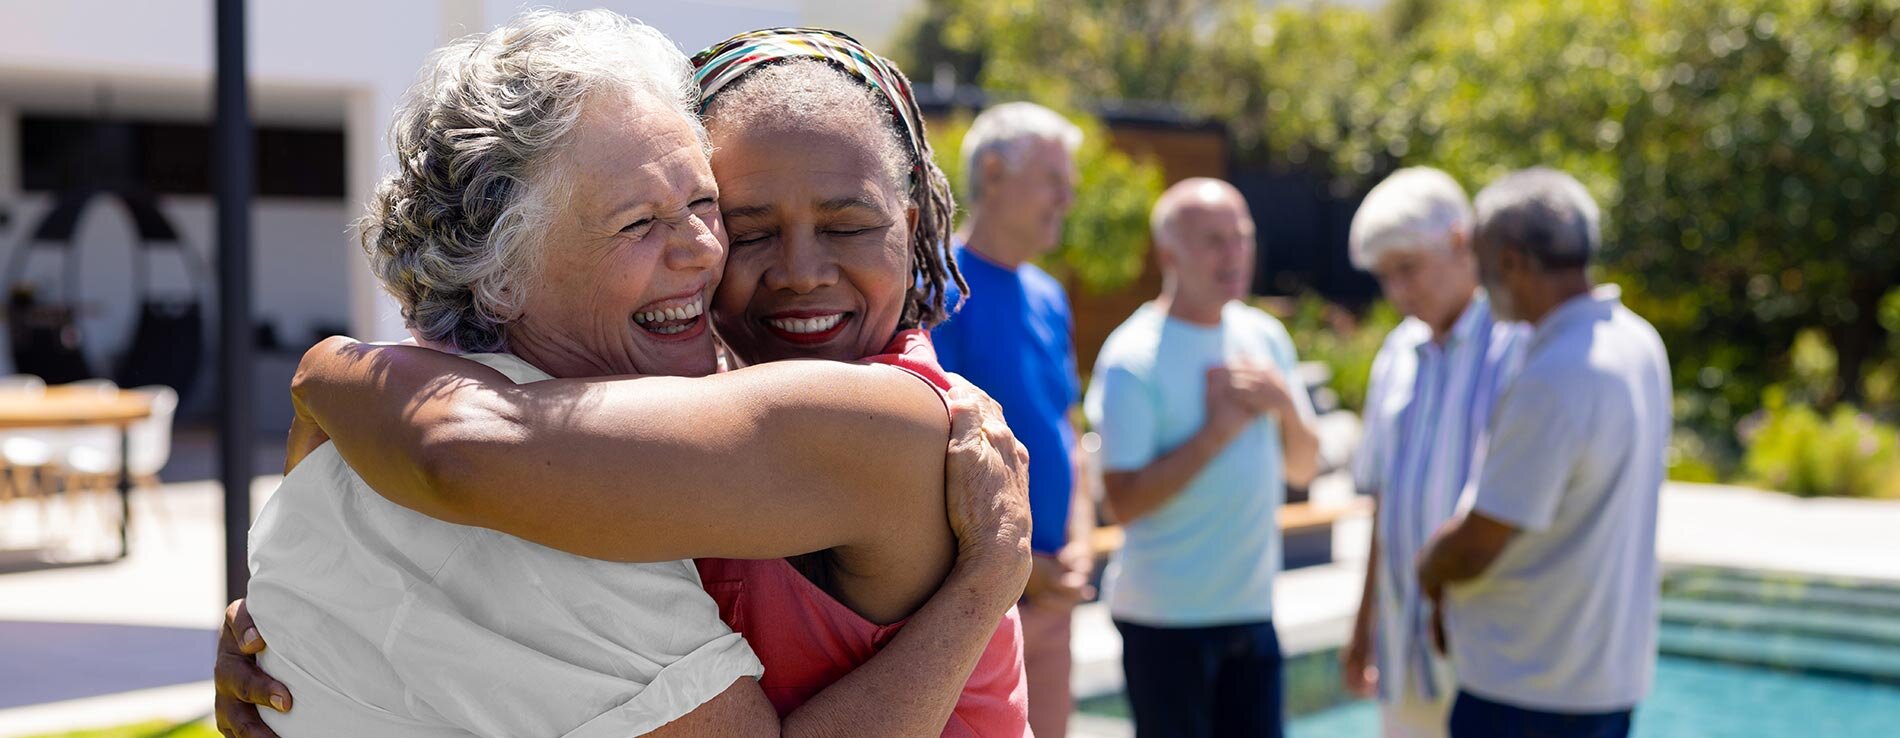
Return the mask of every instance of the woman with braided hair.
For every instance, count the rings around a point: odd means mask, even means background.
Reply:
[[[1028,573],[1024,459],[991,406],[980,406],[981,434],[965,414],[924,330],[946,316],[946,288],[962,284],[945,249],[953,206],[902,73],[841,33],[776,28],[735,37],[693,59],[706,136],[691,145],[654,148],[665,112],[587,104],[540,182],[560,202],[530,268],[537,279],[469,287],[509,299],[435,329],[426,300],[448,279],[429,270],[451,258],[394,213],[414,204],[403,176],[470,170],[415,154],[380,196],[367,240],[378,268],[424,344],[490,353],[463,357],[416,346],[370,346],[336,337],[307,353],[293,389],[300,429],[292,429],[295,466],[252,530],[255,635],[243,604],[234,602],[221,648],[219,721],[231,736],[268,735],[254,708],[290,691],[258,669],[289,681],[301,703],[288,711],[264,711],[286,735],[337,735],[335,726],[382,719],[376,735],[748,735],[775,734],[1028,736],[1019,626],[1011,603]],[[697,575],[719,615],[764,667],[757,684],[784,723],[773,730],[705,719],[696,684],[733,687],[733,650],[682,644],[641,621],[696,610],[678,591],[658,606],[638,588],[614,589],[536,557],[584,562],[577,571],[697,558]],[[558,695],[609,670],[627,699],[579,722],[535,721],[539,709],[516,694]],[[712,366],[709,318],[739,369],[706,375]],[[330,476],[351,475],[346,490],[295,484],[314,463]],[[662,653],[685,654],[653,675],[645,637],[668,642]],[[717,177],[717,209],[704,208],[699,168]],[[391,549],[366,563],[338,551],[354,544]],[[307,722],[297,712],[350,713],[350,723]],[[329,650],[380,644],[351,664]],[[441,537],[445,543],[418,553],[409,537]]]

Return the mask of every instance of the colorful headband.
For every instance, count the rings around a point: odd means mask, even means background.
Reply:
[[[914,166],[912,175],[914,183],[931,156],[922,122],[909,81],[891,62],[871,52],[847,34],[826,29],[786,27],[760,30],[739,34],[693,55],[694,79],[700,88],[702,108],[722,90],[748,73],[766,65],[789,59],[817,59],[827,61],[868,85],[885,97],[912,150]]]

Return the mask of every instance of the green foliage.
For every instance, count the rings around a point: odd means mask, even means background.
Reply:
[[[1900,497],[1900,444],[1895,429],[1842,405],[1825,417],[1808,405],[1789,403],[1782,388],[1774,387],[1764,394],[1764,418],[1752,432],[1744,462],[1745,473],[1750,483],[1803,496]]]
[[[1759,408],[1767,388],[1785,383],[1799,403],[1857,402],[1879,417],[1900,416],[1900,192],[1900,0],[1499,0],[1484,3],[1395,0],[1378,11],[1300,3],[1265,7],[1251,0],[931,0],[915,48],[991,88],[1068,100],[1162,100],[1228,122],[1241,162],[1272,167],[1318,167],[1334,173],[1337,193],[1352,193],[1400,165],[1431,165],[1446,169],[1473,191],[1507,170],[1541,163],[1578,175],[1605,208],[1605,278],[1623,284],[1626,303],[1656,325],[1671,353],[1680,421],[1702,441],[1686,458],[1718,461],[1741,453],[1734,426]],[[1833,369],[1818,374],[1814,350],[1825,338]]]
[[[1722,480],[1721,469],[1722,463],[1715,453],[1699,435],[1679,431],[1673,434],[1667,453],[1667,478],[1673,481],[1699,483],[1714,483]]]
[[[1300,300],[1294,313],[1285,323],[1302,361],[1322,361],[1332,368],[1333,374],[1329,386],[1338,395],[1340,406],[1356,413],[1362,412],[1373,362],[1388,333],[1403,319],[1389,304],[1382,301],[1375,304],[1360,318],[1315,296],[1307,296]]]
[[[1107,131],[1100,121],[1086,114],[1068,113],[1068,117],[1084,131],[1084,142],[1077,155],[1077,187],[1075,201],[1066,223],[1061,247],[1041,260],[1039,264],[1059,278],[1074,276],[1087,291],[1102,292],[1116,290],[1139,277],[1145,264],[1149,238],[1148,212],[1164,188],[1163,174],[1157,165],[1131,157],[1110,147]],[[966,193],[959,151],[970,121],[954,120],[930,128],[930,139],[938,161],[958,193]]]

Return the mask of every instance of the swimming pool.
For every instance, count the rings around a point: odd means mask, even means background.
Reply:
[[[1765,669],[1667,655],[1659,660],[1654,692],[1636,711],[1634,735],[1640,738],[1812,738],[1900,736],[1900,687],[1823,675]],[[1289,727],[1289,738],[1365,738],[1379,735],[1378,709],[1370,701],[1356,701],[1293,720]]]
[[[1667,573],[1662,584],[1660,655],[1654,689],[1636,711],[1634,733],[1639,738],[1900,738],[1900,584],[1705,568],[1677,568]],[[1378,713],[1373,702],[1350,699],[1340,685],[1336,649],[1291,656],[1284,671],[1291,738],[1362,738],[1379,735]],[[1117,695],[1082,701],[1080,709],[1097,715],[1126,719],[1126,700]]]

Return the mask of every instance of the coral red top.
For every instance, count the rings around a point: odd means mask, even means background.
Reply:
[[[721,618],[748,641],[766,669],[760,683],[781,718],[870,658],[897,634],[904,622],[881,626],[866,620],[804,577],[786,560],[699,559],[696,563],[705,589],[717,603]],[[1017,609],[1012,607],[1001,621],[962,692],[942,735],[1028,738],[1022,635]],[[924,330],[901,331],[882,354],[864,359],[869,362],[893,365],[921,377],[943,394],[950,386]]]

